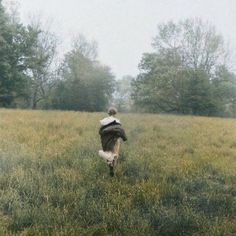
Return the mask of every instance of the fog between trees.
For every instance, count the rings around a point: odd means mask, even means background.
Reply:
[[[215,30],[214,26],[199,19],[184,19],[179,22],[165,22],[159,26],[153,41],[153,52],[149,53],[144,52],[139,65],[140,72],[136,77],[128,76],[117,79],[112,73],[112,69],[100,62],[97,58],[97,43],[88,41],[82,34],[73,40],[72,50],[66,53],[62,60],[58,63],[58,41],[54,34],[44,29],[39,22],[35,21],[28,25],[23,25],[18,18],[8,14],[0,2],[0,106],[8,108],[55,109],[89,111],[104,111],[110,104],[115,105],[122,111],[162,112],[184,114],[219,116],[236,116],[236,82],[235,75],[229,66],[229,53],[226,49],[223,37]]]

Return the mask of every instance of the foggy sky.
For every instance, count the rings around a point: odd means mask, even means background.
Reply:
[[[210,22],[216,26],[218,32],[222,34],[225,40],[230,42],[230,47],[236,51],[236,0],[18,0],[20,7],[19,11],[22,22],[26,23],[29,22],[29,15],[40,15],[44,19],[51,22],[51,30],[55,32],[60,39],[60,52],[63,53],[70,49],[71,39],[79,33],[84,34],[86,38],[98,41],[98,46],[99,60],[103,63],[111,67],[113,73],[119,78],[128,74],[135,76],[138,72],[138,64],[143,53],[152,50],[151,46],[152,38],[157,34],[157,25],[170,20],[177,20],[192,17],[199,17]],[[3,0],[6,2],[12,1],[10,0]]]

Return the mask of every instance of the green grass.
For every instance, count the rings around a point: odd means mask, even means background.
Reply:
[[[228,119],[182,116],[139,114],[120,114],[119,116],[127,133],[128,143],[122,143],[119,161],[115,177],[110,178],[108,168],[97,154],[100,147],[98,132],[99,125],[98,121],[104,117],[104,113],[87,113],[71,112],[7,110],[1,109],[0,115],[0,235],[169,235],[202,235],[225,236],[236,235],[236,120]]]

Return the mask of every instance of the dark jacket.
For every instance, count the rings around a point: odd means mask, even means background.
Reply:
[[[109,124],[100,128],[99,132],[101,139],[103,151],[112,151],[113,153],[115,145],[118,139],[118,138],[122,138],[123,141],[126,141],[127,139],[124,129],[121,126],[121,124],[114,122],[113,122]]]

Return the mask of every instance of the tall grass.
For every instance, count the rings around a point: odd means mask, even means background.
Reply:
[[[99,120],[106,114],[96,113],[41,111],[7,110],[1,109],[0,114],[0,235],[183,235],[236,235],[236,120],[228,119],[182,116],[138,114],[120,114],[120,118],[127,133],[128,143],[122,143],[120,157],[115,177],[110,178],[108,168],[97,154],[100,147],[100,142],[98,134]]]

